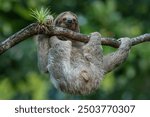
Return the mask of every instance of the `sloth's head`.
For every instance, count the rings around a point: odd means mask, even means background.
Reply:
[[[73,31],[77,32],[81,31],[79,29],[78,19],[77,16],[73,13],[69,11],[65,11],[67,12],[64,12],[58,15],[54,21],[54,25],[57,26],[69,29]]]

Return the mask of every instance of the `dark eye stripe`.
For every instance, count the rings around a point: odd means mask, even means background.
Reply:
[[[63,21],[67,20],[65,19],[67,18],[63,18]]]

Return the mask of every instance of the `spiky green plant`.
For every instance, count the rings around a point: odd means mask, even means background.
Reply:
[[[47,16],[51,14],[51,13],[50,9],[46,8],[43,8],[43,6],[40,10],[34,9],[36,10],[31,9],[31,16],[37,20],[39,22],[37,23],[44,24],[45,23]]]

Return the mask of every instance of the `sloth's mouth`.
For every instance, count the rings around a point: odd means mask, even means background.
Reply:
[[[72,22],[73,23],[62,22],[60,25],[60,27],[66,28],[71,30],[74,31],[76,30],[76,23]]]
[[[64,28],[67,28],[73,31],[75,31],[76,27],[75,23],[71,23],[70,25],[70,23],[66,23],[66,27]]]

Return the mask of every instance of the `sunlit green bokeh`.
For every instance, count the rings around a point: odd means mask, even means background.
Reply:
[[[35,40],[31,38],[14,47],[2,55],[0,55],[0,99],[150,99],[150,43],[146,43],[140,44],[132,48],[129,56],[126,62],[117,69],[105,76],[103,81],[102,81],[98,90],[94,93],[90,95],[86,96],[78,96],[66,94],[56,90],[49,80],[49,76],[40,73],[37,66],[37,57]],[[96,31],[100,32],[104,36],[117,38],[122,37],[134,37],[146,33],[150,33],[150,6],[149,8],[150,2],[149,0],[94,0],[83,0],[85,1],[77,0],[15,0],[0,0],[0,41],[5,39],[22,28],[35,21],[30,15],[30,9],[50,8],[54,14],[58,14],[65,11],[71,11],[77,14],[79,21],[82,33],[87,34]],[[107,46],[103,47],[105,54],[117,50]]]

